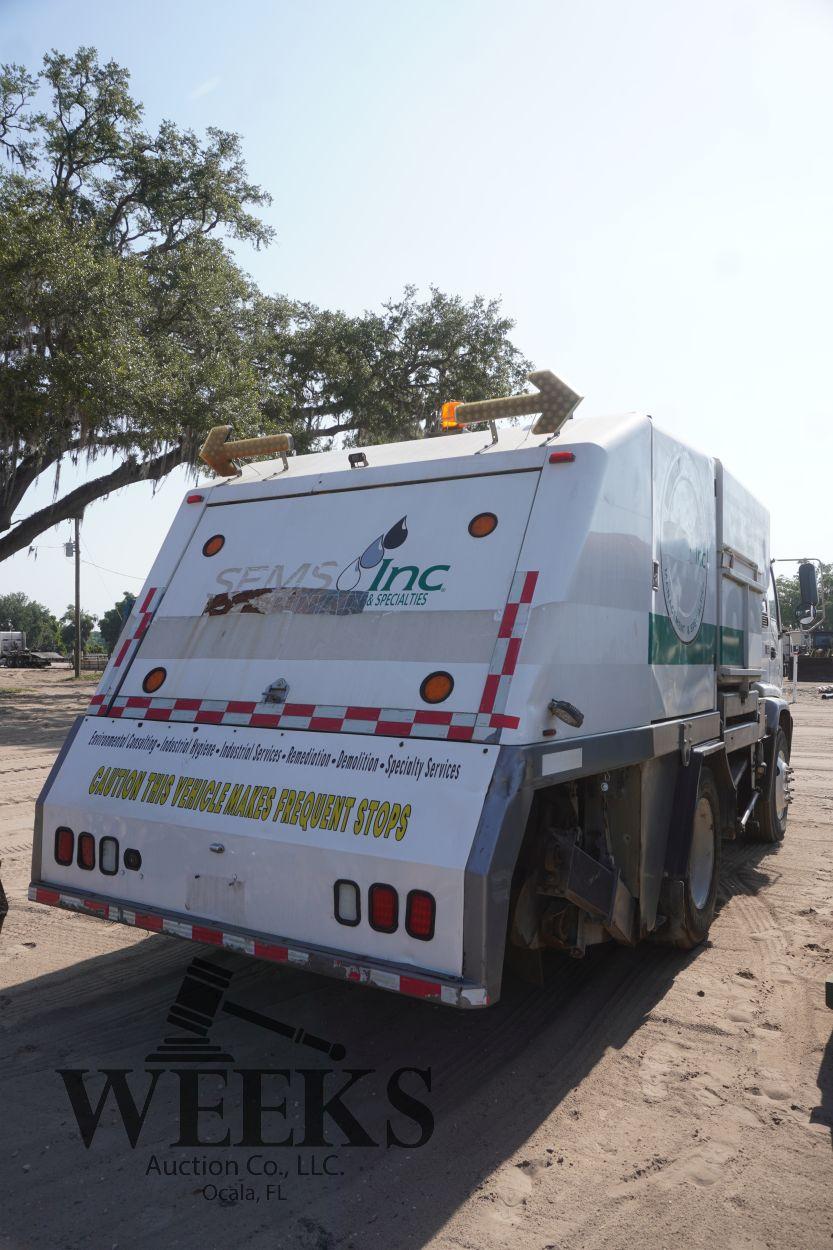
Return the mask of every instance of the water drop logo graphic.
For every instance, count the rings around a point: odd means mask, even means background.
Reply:
[[[383,537],[382,542],[385,550],[389,550],[397,548],[403,544],[408,536],[406,517],[402,517]]]
[[[364,572],[377,568],[384,558],[385,552],[400,547],[408,537],[407,517],[403,516],[384,534],[373,540],[364,551],[344,568],[337,579],[336,588],[340,591],[352,591],[358,587]]]
[[[383,558],[385,549],[384,545],[383,536],[380,535],[362,554],[359,559],[359,564],[362,569],[371,569],[377,566]]]
[[[336,589],[339,591],[351,591],[357,587],[362,575],[362,572],[359,560],[357,559],[340,573],[336,583]]]

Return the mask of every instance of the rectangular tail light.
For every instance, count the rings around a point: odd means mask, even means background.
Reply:
[[[407,934],[416,939],[428,941],[434,937],[436,905],[434,897],[425,891],[419,890],[411,890],[407,896],[405,925]]]
[[[376,883],[370,886],[369,895],[369,921],[372,928],[377,931],[385,933],[394,933],[398,926],[398,896],[396,891],[390,884]]]
[[[360,893],[358,885],[350,880],[340,879],[334,883],[334,912],[336,920],[342,924],[355,927],[359,924],[361,916]]]
[[[101,839],[99,846],[99,867],[101,872],[106,875],[116,875],[119,864],[119,845],[116,839],[108,836]]]
[[[54,853],[56,862],[62,866],[68,866],[72,864],[74,851],[74,833],[69,827],[60,827],[56,829],[55,838],[55,846]]]
[[[86,870],[92,870],[95,866],[95,840],[92,834],[83,831],[78,838],[78,853],[77,858],[78,866]]]

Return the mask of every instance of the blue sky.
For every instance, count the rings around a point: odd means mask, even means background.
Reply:
[[[198,130],[214,124],[241,132],[252,178],[270,190],[277,243],[261,254],[241,248],[239,258],[263,288],[354,311],[375,306],[410,282],[465,294],[499,295],[517,324],[514,339],[538,367],[550,367],[586,396],[582,413],[645,409],[665,428],[720,458],[772,509],[774,554],[833,556],[833,529],[824,474],[833,463],[829,366],[833,297],[833,164],[829,157],[833,104],[833,7],[825,0],[544,0],[414,0],[410,5],[358,0],[147,2],[138,10],[95,0],[0,0],[0,59],[37,66],[45,49],[91,44],[128,67],[151,126],[165,116]],[[185,483],[175,474],[156,495],[139,485],[89,509],[81,536],[86,558],[119,575],[84,567],[85,607],[100,613],[147,572]],[[0,566],[0,591],[19,589],[62,611],[72,595],[72,569],[58,545],[69,535],[66,523],[40,540],[37,562],[23,554]],[[36,503],[50,498],[51,481],[42,483]]]

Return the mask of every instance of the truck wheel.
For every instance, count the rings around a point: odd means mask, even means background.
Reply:
[[[788,774],[789,748],[787,738],[783,728],[779,726],[774,737],[772,763],[766,785],[766,789],[758,803],[758,832],[754,840],[765,843],[776,843],[783,839],[786,828],[788,809]]]
[[[706,767],[702,769],[692,821],[691,846],[686,874],[682,884],[683,888],[682,913],[674,927],[674,944],[681,949],[691,949],[704,941],[708,934],[714,915],[720,867],[721,841],[720,805],[716,784],[712,774]]]

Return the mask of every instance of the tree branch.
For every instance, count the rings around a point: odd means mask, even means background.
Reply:
[[[348,402],[340,401],[327,402],[315,405],[293,407],[290,411],[289,415],[292,420],[306,420],[315,419],[326,416],[337,416],[349,408]]]
[[[54,503],[37,511],[14,527],[6,536],[0,539],[0,562],[29,545],[37,536],[61,521],[73,518],[94,501],[115,490],[140,480],[159,479],[186,460],[186,444],[182,443],[148,461],[127,460],[110,473],[86,483]]]
[[[341,433],[355,430],[360,427],[360,421],[358,417],[349,421],[333,426],[325,428],[317,428],[310,432],[317,438],[334,436]]]
[[[48,443],[21,458],[13,469],[5,469],[4,454],[0,453],[0,533],[12,525],[12,515],[16,511],[26,492],[37,478],[64,456],[88,449],[97,455],[100,450],[121,448],[126,453],[132,441],[127,433],[120,432],[106,437],[98,436],[85,442],[79,437],[62,444],[58,442]]]
[[[9,528],[13,514],[26,492],[41,473],[60,458],[61,452],[56,450],[53,455],[45,452],[42,457],[28,457],[20,462],[14,472],[9,474],[3,485],[0,506],[0,530],[5,530]]]

